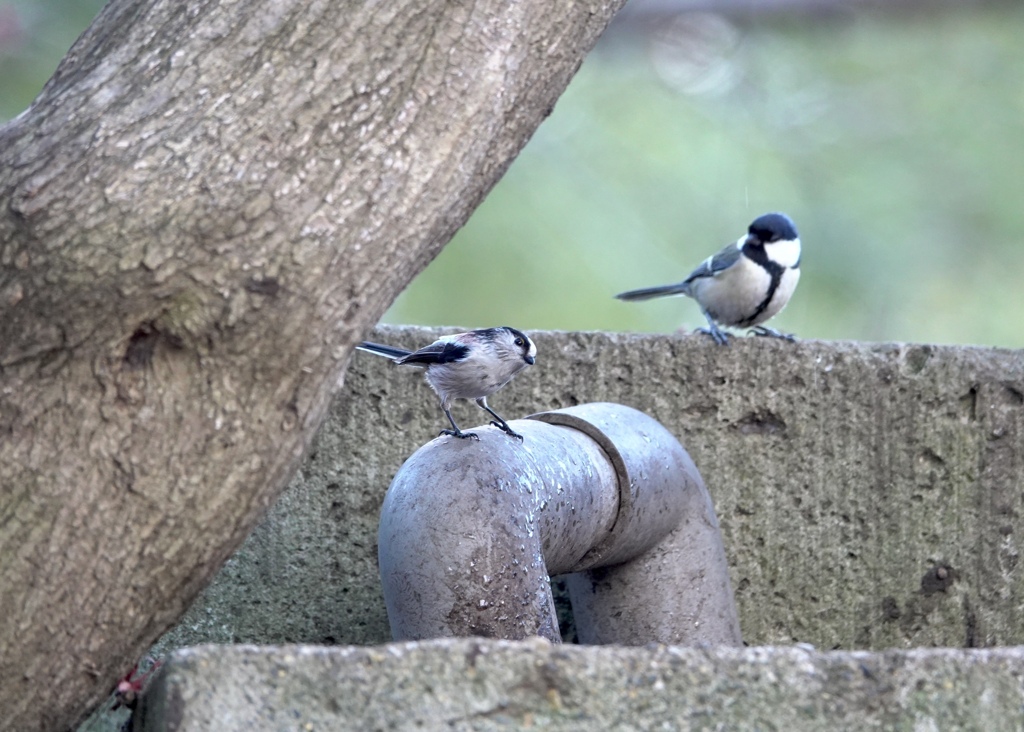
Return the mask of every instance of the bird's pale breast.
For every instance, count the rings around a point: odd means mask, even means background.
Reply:
[[[748,259],[742,258],[732,267],[712,277],[700,279],[693,285],[694,297],[716,322],[726,326],[731,326],[741,324],[755,312],[767,293],[771,282],[771,276],[765,269]]]

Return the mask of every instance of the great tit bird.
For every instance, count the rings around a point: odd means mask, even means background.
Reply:
[[[480,439],[475,433],[460,430],[450,412],[451,403],[457,399],[472,400],[496,420],[490,423],[511,436],[523,440],[522,435],[514,432],[502,418],[487,405],[487,397],[501,389],[524,368],[535,363],[536,347],[529,337],[517,329],[503,326],[445,336],[418,350],[412,351],[364,341],[355,348],[390,358],[396,364],[417,366],[425,369],[425,380],[438,396],[442,408],[452,427],[440,432],[458,438]]]
[[[701,308],[709,326],[698,330],[710,335],[718,344],[727,345],[729,336],[717,326],[752,328],[753,334],[795,340],[794,336],[760,325],[784,309],[795,289],[800,275],[801,245],[794,222],[783,213],[767,213],[755,219],[750,225],[746,235],[706,260],[680,283],[629,291],[616,295],[620,300],[633,301],[676,295],[685,295],[694,299]]]

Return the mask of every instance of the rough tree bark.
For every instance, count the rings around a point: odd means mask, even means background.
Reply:
[[[286,484],[320,422],[353,345],[468,217],[547,113],[622,0],[564,3],[539,0],[397,0],[368,4],[327,0],[112,0],[69,53],[30,110],[0,130],[0,705],[3,728],[21,730],[66,728],[101,700],[158,635],[175,621]]]

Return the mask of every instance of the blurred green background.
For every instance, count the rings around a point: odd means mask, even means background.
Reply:
[[[797,221],[804,245],[802,280],[789,308],[770,324],[805,338],[914,341],[1024,347],[1024,19],[1024,3],[890,4],[887,9],[849,4],[789,3],[787,12],[678,12],[692,3],[663,1],[630,4],[585,63],[549,118],[462,231],[386,313],[386,322],[480,326],[508,324],[524,329],[672,331],[704,325],[697,306],[682,298],[625,304],[611,298],[618,291],[680,280],[705,257],[739,236],[754,217],[769,210],[784,210]],[[0,118],[8,119],[28,105],[67,48],[103,3],[93,0],[0,1]]]

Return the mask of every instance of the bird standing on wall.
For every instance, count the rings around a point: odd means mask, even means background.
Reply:
[[[751,328],[756,335],[778,337],[793,341],[794,337],[761,325],[783,309],[794,292],[800,276],[801,245],[794,222],[783,213],[767,213],[751,222],[746,235],[706,260],[680,283],[618,293],[617,298],[628,301],[644,300],[664,296],[685,295],[694,299],[701,308],[709,326],[698,330],[710,335],[718,344],[727,345],[729,336],[717,326]]]
[[[452,402],[457,399],[472,400],[496,419],[490,423],[511,436],[523,440],[523,436],[513,431],[505,421],[487,405],[487,397],[501,389],[524,368],[535,363],[536,347],[529,337],[514,328],[504,326],[495,328],[481,329],[443,337],[423,348],[413,351],[367,342],[360,343],[355,348],[392,359],[395,364],[417,366],[425,369],[425,379],[439,398],[441,406],[453,429],[440,432],[459,438],[479,439],[475,433],[461,431],[452,417],[450,410]]]

